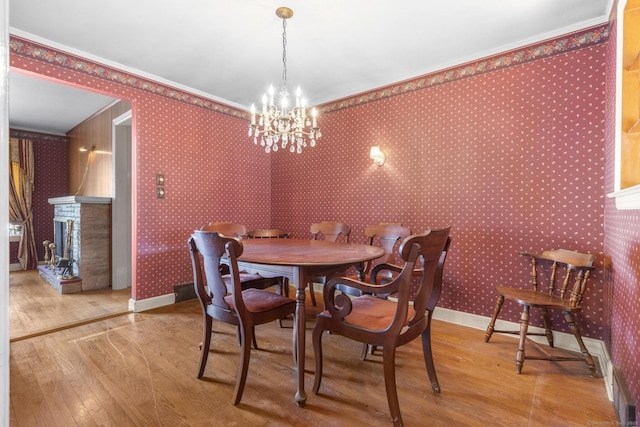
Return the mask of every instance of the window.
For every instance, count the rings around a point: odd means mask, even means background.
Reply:
[[[15,242],[20,240],[22,232],[22,225],[20,224],[16,224],[10,223],[9,226],[9,241],[11,242]]]

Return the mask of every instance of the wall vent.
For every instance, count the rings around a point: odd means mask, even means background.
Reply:
[[[174,284],[175,302],[179,302],[191,299],[196,298],[195,290],[193,283],[185,283],[187,284],[175,285]]]
[[[618,417],[619,425],[626,427],[633,427],[637,426],[636,417],[636,407],[628,390],[623,376],[621,370],[617,367],[613,367],[613,398],[614,404]]]

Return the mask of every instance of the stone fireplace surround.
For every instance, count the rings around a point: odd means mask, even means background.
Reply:
[[[69,271],[75,277],[71,279],[63,279],[57,274],[46,266],[39,266],[40,275],[62,294],[108,288],[111,286],[111,198],[101,197],[73,196],[50,198],[49,203],[54,205],[54,213],[52,233],[56,230],[56,225],[69,220],[73,221],[72,245],[70,252],[73,263]],[[64,248],[56,247],[56,251],[59,255],[63,253]],[[52,236],[51,241],[57,238]]]

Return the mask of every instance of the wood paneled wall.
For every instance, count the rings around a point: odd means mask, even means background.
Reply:
[[[96,113],[66,133],[69,139],[69,179],[68,186],[69,194],[82,196],[113,197],[112,182],[113,165],[112,150],[112,120],[131,109],[130,103],[125,101],[117,101],[117,102]],[[84,148],[88,151],[80,151]]]

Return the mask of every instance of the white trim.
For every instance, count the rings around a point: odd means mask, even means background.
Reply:
[[[172,293],[140,300],[130,299],[128,307],[130,311],[135,312],[139,312],[170,305],[175,303],[175,293]]]
[[[592,355],[597,357],[599,362],[609,400],[613,402],[613,375],[612,377],[613,366],[609,354],[603,341],[585,337],[583,337],[584,344]],[[433,319],[439,320],[464,326],[484,331],[489,323],[490,317],[467,313],[439,307],[436,307],[433,314]],[[554,346],[558,348],[579,352],[580,350],[575,338],[572,334],[554,331]],[[512,329],[519,330],[519,323],[503,321],[498,319],[496,322],[496,328],[506,330]],[[530,339],[542,345],[549,345],[545,337],[531,336]],[[533,332],[544,332],[544,328],[533,327],[528,328]],[[504,334],[512,337],[517,338],[517,335]],[[484,339],[484,335],[478,339]]]
[[[607,196],[611,198],[615,198],[616,204],[616,208],[619,210],[640,209],[640,185],[639,185],[622,190],[607,194]],[[619,158],[616,162],[617,171],[619,171]],[[616,153],[619,149],[619,144],[616,143]],[[619,172],[616,172],[616,179],[619,180]]]

